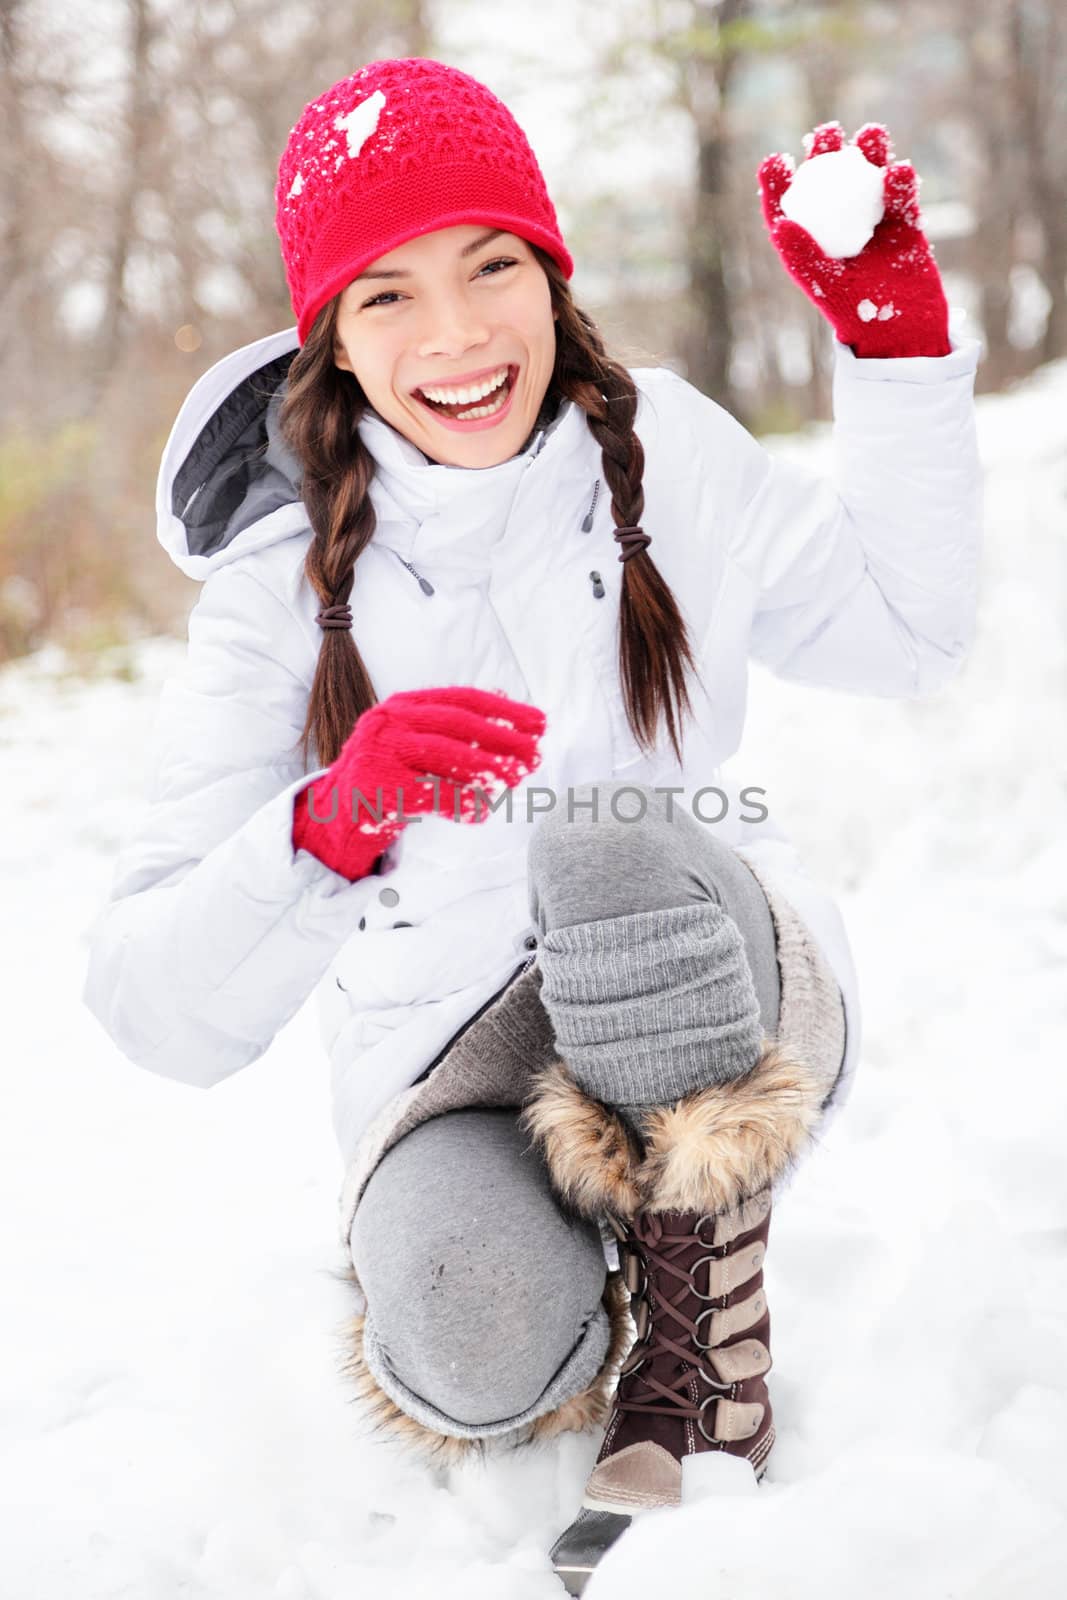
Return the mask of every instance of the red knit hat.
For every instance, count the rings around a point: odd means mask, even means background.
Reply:
[[[499,225],[548,251],[569,279],[575,266],[562,240],[555,211],[533,151],[512,114],[486,86],[462,71],[427,57],[375,60],[335,84],[307,106],[291,132],[280,163],[275,195],[276,224],[301,345],[320,309],[371,262],[414,236],[461,223]]]

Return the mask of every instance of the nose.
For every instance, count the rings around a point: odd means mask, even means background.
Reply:
[[[492,337],[483,315],[463,294],[442,297],[434,306],[428,306],[426,311],[425,334],[418,343],[419,360],[425,360],[437,357],[457,358],[470,349],[486,345]]]

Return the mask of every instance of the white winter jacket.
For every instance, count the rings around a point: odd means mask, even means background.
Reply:
[[[715,787],[732,797],[716,834],[744,851],[801,915],[832,967],[844,997],[848,1042],[835,1112],[851,1088],[861,1040],[857,981],[840,913],[772,819],[756,823],[721,768],[740,746],[750,655],[786,678],[881,696],[922,696],[952,677],[973,637],[980,530],[980,479],[971,393],[981,346],[969,338],[943,358],[859,359],[835,340],[836,483],[773,457],[723,409],[669,369],[635,369],[650,552],[684,613],[706,691],[689,679],[696,719],[686,723],[683,767],[666,742],[647,760],[629,732],[616,664],[621,570],[599,450],[581,411],[568,401],[520,455],[487,470],[436,465],[372,411],[359,428],[378,465],[371,489],[378,528],[358,563],[352,598],[355,637],[379,698],[419,686],[471,684],[536,704],[548,718],[540,768],[480,827],[431,815],[411,824],[387,853],[381,874],[352,884],[291,843],[293,796],[325,767],[304,768],[296,749],[323,634],[314,619],[320,603],[301,572],[310,537],[295,464],[276,431],[279,391],[298,341],[293,327],[240,348],[202,375],[179,410],[157,479],[158,537],[177,566],[205,584],[190,617],[187,665],[161,692],[146,812],[122,850],[108,901],[93,930],[84,1000],[125,1055],[150,1071],[207,1088],[255,1061],[316,987],[323,1040],[331,1058],[335,1129],[347,1170],[363,1131],[391,1098],[418,1078],[462,1026],[528,958],[537,940],[526,891],[526,848],[541,811],[583,782],[626,779],[679,789],[675,802],[703,821],[720,813]]]

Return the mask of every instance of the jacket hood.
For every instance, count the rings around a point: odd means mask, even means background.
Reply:
[[[177,415],[163,453],[157,481],[157,538],[179,569],[191,578],[203,581],[211,571],[257,549],[306,532],[309,526],[301,495],[301,465],[278,431],[278,419],[289,367],[300,346],[295,325],[239,348],[208,369],[191,388]],[[456,564],[477,563],[481,546],[499,533],[499,508],[514,492],[527,460],[551,440],[554,469],[573,461],[587,429],[583,412],[566,400],[554,417],[544,410],[520,454],[491,468],[472,469],[435,463],[370,408],[360,421],[360,434],[377,464],[370,490],[378,519],[375,538],[406,558],[423,551]]]

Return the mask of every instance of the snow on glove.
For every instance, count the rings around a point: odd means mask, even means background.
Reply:
[[[351,881],[368,876],[376,860],[414,816],[434,812],[461,822],[480,823],[490,815],[484,800],[518,784],[541,763],[536,744],[547,723],[543,713],[534,706],[472,687],[449,686],[394,693],[362,714],[333,765],[294,797],[293,842]]]
[[[892,150],[887,128],[867,122],[846,146],[841,123],[833,121],[818,125],[804,140],[808,158],[795,175],[792,156],[785,152],[766,156],[758,171],[764,222],[788,273],[833,325],[837,338],[860,358],[950,354],[947,302],[933,252],[920,226],[919,179],[910,161],[888,163]],[[811,170],[830,158],[830,167]],[[880,181],[867,164],[882,171]]]

